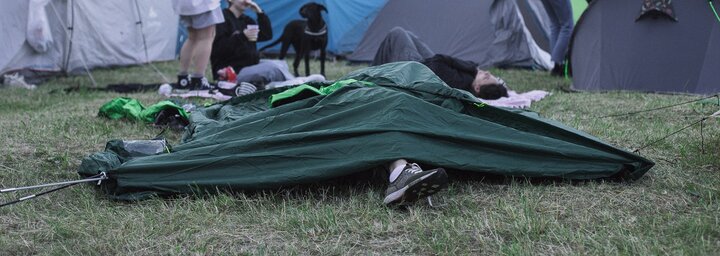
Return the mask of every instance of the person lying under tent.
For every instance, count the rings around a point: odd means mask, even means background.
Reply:
[[[487,104],[466,91],[450,88],[427,67],[420,63],[410,61],[390,63],[356,70],[334,82],[309,84],[322,93],[292,99],[282,104],[272,104],[273,96],[302,86],[264,90],[194,110],[181,142],[160,154],[133,157],[128,151],[117,147],[117,141],[108,142],[106,150],[85,157],[77,172],[84,177],[106,174],[98,190],[111,200],[138,200],[161,196],[212,194],[223,191],[251,191],[285,188],[289,186],[316,184],[349,177],[356,174],[367,175],[380,166],[386,166],[390,186],[385,190],[383,202],[390,205],[409,203],[433,193],[447,186],[446,170],[484,175],[530,178],[554,178],[570,180],[637,180],[655,164],[646,158],[613,146],[590,135],[528,111],[495,107]]]
[[[482,99],[494,100],[503,97],[508,97],[507,88],[502,80],[492,75],[490,72],[479,69],[478,64],[471,61],[462,60],[449,56],[441,54],[435,54],[424,42],[420,41],[417,36],[401,27],[394,27],[382,41],[372,63],[373,66],[400,61],[418,61],[425,65],[429,68],[448,85],[455,88],[467,91]]]

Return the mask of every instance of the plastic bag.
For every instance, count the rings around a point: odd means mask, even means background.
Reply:
[[[46,10],[44,9],[50,0],[30,0],[29,5],[28,20],[27,24],[26,37],[27,41],[32,48],[37,52],[43,53],[48,51],[53,42]]]
[[[122,143],[123,148],[128,152],[131,157],[136,157],[154,155],[170,152],[170,147],[164,139],[162,140],[123,140]]]

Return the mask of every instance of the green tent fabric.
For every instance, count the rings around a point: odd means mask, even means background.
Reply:
[[[450,88],[422,64],[415,62],[399,62],[357,70],[340,80],[352,79],[372,83],[378,86],[367,86],[360,82],[351,82],[326,95],[319,95],[270,108],[267,99],[281,89],[267,90],[236,98],[195,111],[182,142],[169,153],[130,159],[105,170],[109,178],[101,187],[110,197],[118,199],[137,199],[152,195],[167,195],[226,189],[268,189],[287,185],[315,183],[367,170],[402,157],[423,164],[485,174],[530,177],[557,177],[570,179],[624,178],[637,180],[655,164],[638,155],[616,148],[589,135],[551,120],[543,119],[533,112],[499,108],[484,104],[467,92]],[[81,167],[79,173],[84,176],[95,175],[99,170]]]
[[[101,106],[98,115],[101,116],[107,117],[114,120],[125,118],[137,121],[154,122],[157,114],[161,111],[168,108],[173,108],[178,110],[178,112],[183,118],[188,119],[188,114],[183,108],[168,100],[161,101],[146,108],[138,100],[125,97],[118,97]]]
[[[369,82],[354,80],[356,79],[346,79],[344,80],[337,81],[328,86],[321,86],[319,89],[307,84],[302,84],[288,89],[270,96],[269,103],[271,107],[276,107],[291,102],[319,95],[327,95],[344,86],[355,83],[358,85],[374,86],[374,84]]]

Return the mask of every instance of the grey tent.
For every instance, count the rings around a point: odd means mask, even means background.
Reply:
[[[533,4],[534,1],[519,0],[525,3],[518,6],[515,0],[459,0],[442,2],[427,0],[391,0],[385,5],[368,29],[355,51],[347,58],[351,61],[364,62],[372,61],[381,41],[393,27],[399,26],[413,32],[435,52],[477,62],[482,67],[525,67],[547,69],[551,64],[548,53],[538,46],[524,21],[533,22],[536,33],[547,35],[547,28],[538,22],[547,19],[542,17],[545,13],[541,4]],[[533,14],[525,18],[522,13]],[[527,7],[521,14],[520,7]]]
[[[658,13],[640,17],[643,0],[603,0],[592,2],[579,20],[574,33],[570,49],[570,57],[573,76],[573,88],[592,91],[621,90],[706,94],[712,94],[720,91],[720,20],[717,20],[707,0],[694,0],[672,1],[673,15]],[[716,6],[720,5],[720,1],[714,0]]]
[[[175,53],[178,22],[178,16],[173,12],[171,0],[119,0],[107,1],[85,0],[50,0],[44,7],[36,3],[42,1],[14,0],[5,2],[0,10],[0,32],[3,36],[0,40],[0,74],[29,70],[43,72],[63,72],[70,73],[98,67],[139,64],[151,61],[171,60],[175,58]],[[27,33],[28,23],[38,18],[29,19],[29,11],[43,8],[47,14],[43,17],[48,21],[52,41],[47,43],[45,49],[39,50],[31,46]]]

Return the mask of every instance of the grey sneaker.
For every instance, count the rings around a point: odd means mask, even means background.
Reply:
[[[408,163],[396,180],[389,185],[386,191],[386,196],[383,202],[385,205],[394,204],[403,205],[431,195],[447,187],[448,185],[448,178],[444,169],[440,168],[424,171],[416,164],[409,164]]]

